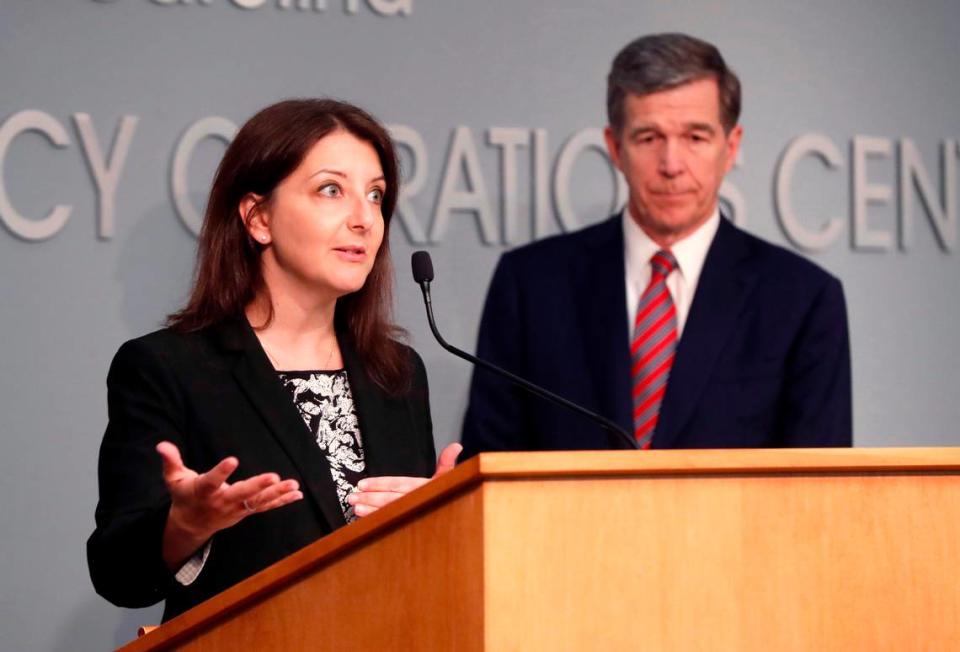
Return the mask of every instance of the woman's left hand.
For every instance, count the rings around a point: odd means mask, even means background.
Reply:
[[[393,501],[409,492],[422,486],[431,480],[448,472],[454,468],[456,460],[463,448],[459,443],[452,443],[443,449],[438,458],[435,472],[432,478],[397,476],[384,476],[364,478],[358,483],[357,490],[348,496],[347,500],[354,508],[354,513],[359,517],[367,516],[383,506]]]

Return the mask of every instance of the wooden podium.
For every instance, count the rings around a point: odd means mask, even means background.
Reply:
[[[123,650],[525,650],[960,650],[960,449],[772,450],[519,453],[481,455],[382,510],[319,541],[127,645]]]

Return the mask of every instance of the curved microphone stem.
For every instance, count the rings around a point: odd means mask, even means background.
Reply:
[[[459,349],[447,343],[440,333],[436,325],[432,305],[429,280],[423,280],[418,282],[421,288],[426,308],[429,326],[434,336],[442,347],[449,352],[482,368],[494,373],[505,377],[515,384],[535,395],[561,405],[598,423],[616,436],[631,449],[637,449],[638,445],[635,439],[630,434],[615,423],[568,400],[519,377],[508,371]]]

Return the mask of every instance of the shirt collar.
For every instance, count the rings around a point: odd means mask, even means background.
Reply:
[[[720,214],[717,206],[707,221],[686,237],[674,243],[670,249],[678,263],[678,271],[683,278],[685,283],[692,287],[696,286],[709,248],[719,227]],[[662,248],[650,238],[630,215],[629,203],[622,212],[622,219],[624,236],[626,273],[630,283],[641,292],[645,289],[646,282],[649,278],[649,262],[651,257]]]

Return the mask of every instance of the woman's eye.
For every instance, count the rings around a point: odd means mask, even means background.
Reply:
[[[340,189],[338,185],[331,183],[321,186],[318,190],[318,192],[323,195],[330,197],[336,197],[340,195]]]
[[[373,188],[368,194],[368,199],[373,202],[378,204],[382,202],[384,191],[379,188]]]

